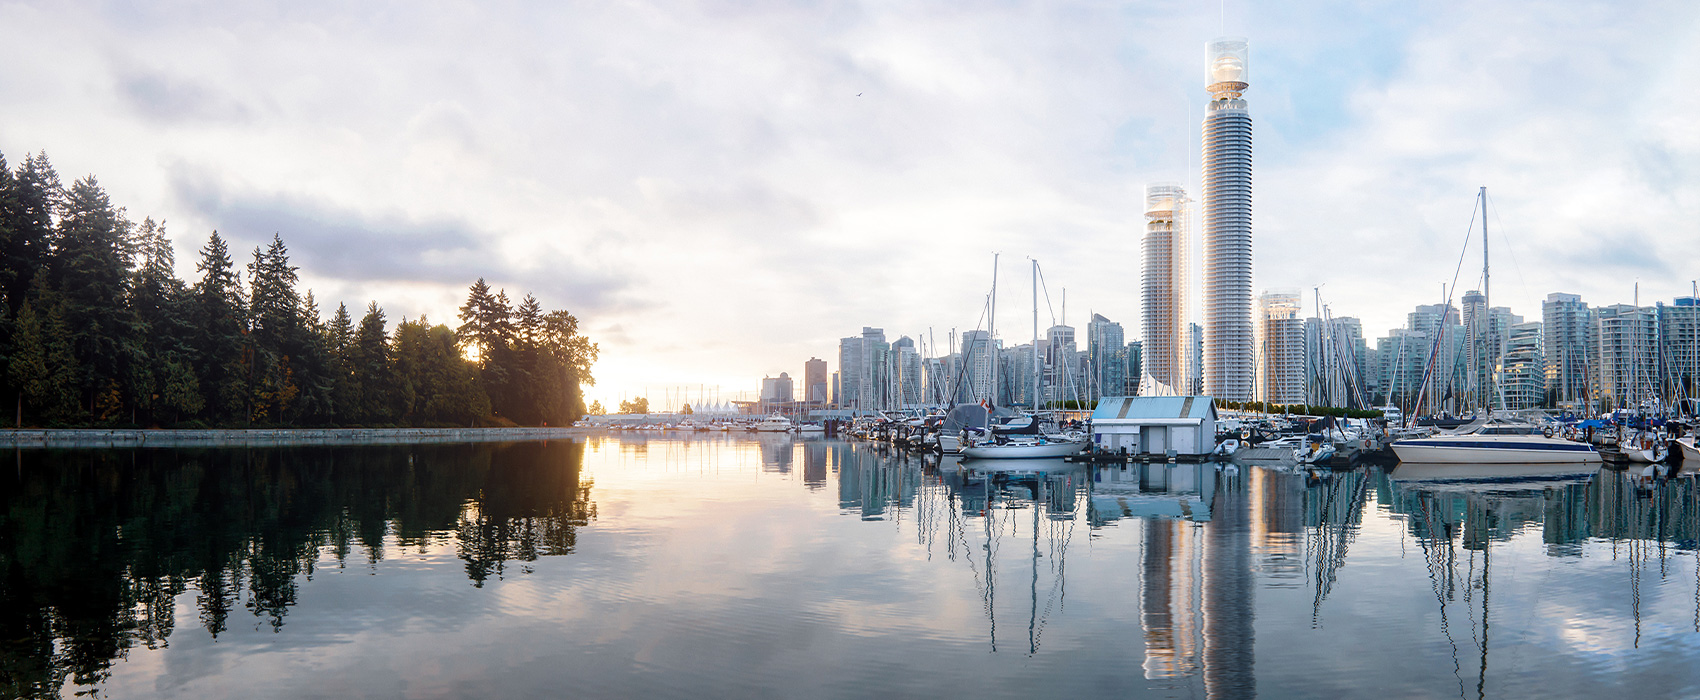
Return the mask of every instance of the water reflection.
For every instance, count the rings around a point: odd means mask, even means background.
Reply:
[[[509,641],[426,653],[466,659],[442,683],[478,683],[491,694],[530,695],[570,674],[601,694],[726,697],[785,693],[835,697],[920,694],[1229,697],[1579,695],[1619,686],[1651,696],[1696,696],[1693,643],[1700,638],[1700,497],[1694,478],[1646,479],[1620,472],[1533,474],[1494,480],[1408,468],[1315,472],[1189,464],[981,463],[917,454],[868,443],[720,434],[669,436],[634,434],[570,444],[312,450],[26,453],[0,481],[0,688],[6,696],[56,696],[67,683],[99,687],[122,659],[187,638],[237,648],[253,626],[311,648],[328,604],[373,605],[354,593],[327,594],[327,566],[360,570],[367,593],[401,599],[428,580],[449,581],[460,597],[416,598],[357,627],[384,643],[433,647],[452,635],[419,644],[407,629],[419,607],[447,600],[467,629]],[[441,560],[404,568],[429,549]],[[504,666],[512,655],[532,660],[531,667]],[[537,674],[529,686],[509,675]]]
[[[452,542],[473,586],[504,575],[509,564],[573,552],[577,529],[596,517],[589,480],[580,480],[583,444],[553,442],[545,444],[248,450],[31,451],[15,453],[15,465],[0,476],[0,697],[55,697],[67,680],[77,685],[98,685],[133,647],[163,647],[175,632],[174,599],[192,588],[200,626],[215,639],[243,615],[281,631],[301,587],[325,558],[339,565],[380,562],[389,544],[404,550],[433,548]]]

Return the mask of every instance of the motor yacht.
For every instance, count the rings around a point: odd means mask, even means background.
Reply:
[[[1438,435],[1398,440],[1390,445],[1401,462],[1440,464],[1506,464],[1601,463],[1600,454],[1592,445],[1546,436],[1541,429],[1531,424],[1488,421],[1466,433]]]

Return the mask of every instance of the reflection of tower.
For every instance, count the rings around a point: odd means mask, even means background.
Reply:
[[[1200,529],[1185,520],[1149,519],[1143,523],[1144,535],[1141,609],[1146,651],[1143,667],[1146,679],[1181,678],[1196,675],[1201,665],[1199,619],[1202,608],[1201,551],[1197,539]]]
[[[1143,242],[1142,299],[1144,331],[1145,370],[1155,381],[1180,393],[1191,393],[1182,389],[1185,367],[1183,354],[1186,311],[1184,291],[1187,283],[1185,255],[1188,245],[1185,227],[1187,200],[1183,188],[1172,184],[1148,185],[1146,209],[1147,229]]]
[[[1256,565],[1266,578],[1289,580],[1294,586],[1304,573],[1303,544],[1306,488],[1302,476],[1297,473],[1255,469],[1246,477],[1251,495],[1248,505],[1253,546],[1256,554]]]
[[[1214,698],[1251,697],[1255,695],[1254,668],[1254,585],[1251,552],[1251,526],[1246,475],[1225,475],[1217,481],[1217,491],[1212,507],[1212,520],[1206,529],[1206,550],[1204,554],[1204,678],[1207,697]]]
[[[1250,301],[1251,289],[1252,122],[1241,94],[1247,89],[1249,49],[1246,40],[1222,38],[1208,44],[1208,89],[1213,95],[1204,124],[1203,183],[1203,308],[1205,393],[1220,399],[1240,401],[1252,399],[1253,347]]]

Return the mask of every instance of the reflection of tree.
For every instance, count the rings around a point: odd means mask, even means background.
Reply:
[[[193,587],[203,629],[216,637],[244,610],[277,631],[297,601],[298,582],[326,554],[342,566],[357,550],[371,566],[380,561],[385,544],[422,548],[442,541],[445,531],[460,534],[459,551],[476,586],[513,559],[524,561],[573,551],[577,528],[595,517],[589,483],[580,483],[583,444],[547,443],[330,449],[20,452],[15,469],[0,470],[0,697],[57,697],[66,680],[79,685],[99,684],[130,648],[164,646],[173,631],[175,599]]]

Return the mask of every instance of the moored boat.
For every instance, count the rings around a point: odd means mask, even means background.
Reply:
[[[1532,464],[1577,463],[1596,464],[1601,462],[1601,455],[1592,445],[1545,436],[1540,430],[1530,425],[1487,423],[1470,433],[1402,439],[1393,443],[1392,448],[1402,462],[1440,464]]]

